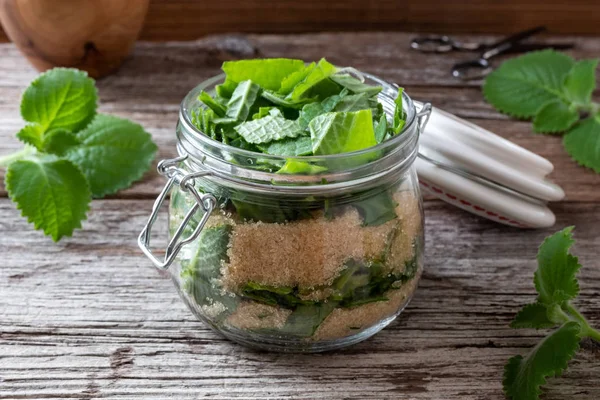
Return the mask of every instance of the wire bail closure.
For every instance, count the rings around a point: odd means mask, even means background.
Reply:
[[[211,194],[200,194],[195,187],[195,178],[210,175],[210,171],[201,171],[187,174],[179,168],[179,164],[187,159],[187,154],[176,158],[163,160],[158,163],[157,169],[159,174],[168,178],[167,182],[154,204],[149,218],[138,238],[138,245],[143,252],[154,264],[158,269],[165,270],[170,266],[183,246],[195,240],[200,234],[217,203],[216,198]],[[183,192],[190,193],[196,202],[188,212],[168,243],[163,260],[161,260],[152,253],[150,246],[151,231],[158,215],[159,210],[175,184],[176,183]],[[180,239],[188,223],[200,208],[204,213],[193,233],[186,238],[181,240]]]

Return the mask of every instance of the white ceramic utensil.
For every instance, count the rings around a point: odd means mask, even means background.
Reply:
[[[416,162],[420,182],[423,188],[444,201],[475,214],[503,224],[524,228],[540,228],[552,226],[555,222],[555,216],[545,203],[552,201],[558,201],[564,198],[564,191],[545,177],[553,170],[553,165],[547,160],[493,133],[467,121],[434,107],[420,140],[419,158]],[[423,104],[416,103],[418,109]]]

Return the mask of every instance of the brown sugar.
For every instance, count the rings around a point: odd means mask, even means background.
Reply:
[[[253,330],[260,329],[279,328],[283,327],[292,310],[282,308],[264,304],[253,301],[246,301],[239,304],[236,311],[227,318],[226,323],[239,329],[244,329]]]
[[[236,224],[232,231],[228,253],[229,261],[223,268],[223,284],[226,289],[233,290],[250,281],[272,286],[297,286],[301,289],[329,285],[344,267],[344,262],[349,259],[367,259],[379,256],[384,250],[388,236],[396,224],[395,220],[373,227],[361,227],[362,221],[357,210],[350,207],[343,214],[331,220],[326,219],[323,215],[314,219],[290,222],[281,224],[273,223],[268,224],[260,222]]]

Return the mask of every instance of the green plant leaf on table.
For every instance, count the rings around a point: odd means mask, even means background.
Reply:
[[[579,114],[577,110],[560,100],[554,100],[543,105],[533,119],[534,128],[536,132],[545,133],[552,133],[563,132],[575,124],[579,119]]]
[[[24,92],[21,103],[21,114],[28,124],[17,133],[17,137],[26,144],[23,149],[0,158],[0,167],[7,167],[6,184],[9,195],[36,229],[41,229],[56,241],[65,236],[70,236],[74,229],[81,227],[81,221],[85,219],[91,196],[102,196],[127,186],[140,177],[148,168],[157,149],[150,137],[139,125],[118,118],[96,115],[97,93],[94,80],[88,77],[86,73],[75,69],[56,68],[39,75]]]
[[[541,393],[540,386],[546,383],[546,378],[559,375],[567,366],[568,361],[572,358],[579,347],[579,340],[588,337],[600,342],[600,332],[592,328],[588,322],[570,302],[579,294],[579,287],[576,276],[580,266],[576,257],[568,252],[574,242],[572,235],[573,227],[568,227],[545,239],[538,252],[538,267],[534,275],[534,282],[538,295],[537,302],[524,306],[510,325],[514,328],[550,328],[560,324],[560,327],[537,344],[525,357],[517,356],[510,359],[505,368],[503,384],[507,397],[513,400],[538,400]]]
[[[600,113],[593,118],[589,118],[581,122],[573,128],[563,137],[563,141],[565,148],[571,157],[581,165],[593,169],[596,173],[600,173]]]
[[[85,129],[77,133],[77,138],[82,144],[67,150],[65,157],[80,167],[89,182],[92,193],[96,197],[102,197],[127,187],[140,178],[148,170],[157,150],[148,133],[139,125],[127,120],[111,116],[99,114]]]
[[[567,364],[579,348],[579,339],[580,326],[575,322],[569,322],[545,338],[525,357],[517,356],[511,358],[505,368],[503,383],[506,395],[513,400],[525,400],[538,399],[541,392],[540,386],[545,384],[547,377],[559,376],[567,368]]]
[[[598,65],[598,59],[593,59],[591,60],[583,60],[576,63],[569,72],[565,78],[564,87],[565,95],[572,101],[581,104],[586,104],[590,103],[592,94],[596,84],[596,77],[595,73]]]
[[[85,219],[91,197],[91,193],[84,175],[72,162],[51,156],[44,156],[15,161],[8,166],[6,177],[6,187],[11,200],[15,202],[29,222],[34,224],[35,229],[42,229],[46,235],[50,235],[54,241],[58,241],[64,236],[71,236],[74,230],[81,227],[81,221]]]
[[[565,100],[563,89],[564,80],[574,64],[573,60],[567,55],[551,50],[532,52],[504,62],[498,69],[487,76],[483,89],[486,100],[496,108],[504,113],[517,117],[534,117],[542,106],[550,101]]]

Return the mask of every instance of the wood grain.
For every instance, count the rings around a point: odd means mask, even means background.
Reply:
[[[75,237],[55,244],[30,229],[6,198],[0,201],[0,225],[6,234],[0,235],[0,253],[4,255],[0,276],[0,398],[45,398],[162,399],[166,398],[347,399],[388,399],[501,400],[500,384],[503,365],[510,356],[522,353],[534,344],[542,332],[508,329],[508,323],[520,306],[535,299],[532,280],[537,244],[553,230],[520,231],[504,227],[455,210],[435,200],[426,204],[426,271],[414,299],[396,323],[370,340],[345,350],[322,355],[293,356],[256,352],[227,342],[195,319],[179,299],[172,283],[141,255],[134,240],[152,205],[152,200],[108,200],[95,202],[89,219]],[[575,223],[578,242],[575,250],[585,267],[581,272],[582,292],[577,304],[593,323],[600,326],[600,265],[595,253],[600,243],[596,230],[600,205],[587,203],[564,203],[557,207],[559,218],[556,228]],[[585,347],[579,354],[565,377],[548,385],[546,400],[590,400],[600,398],[600,351]],[[158,223],[157,232],[166,231],[164,214]],[[157,243],[167,238],[159,233]]]
[[[93,77],[105,76],[117,69],[128,54],[139,34],[148,8],[148,0],[135,0],[124,3],[119,0],[99,0],[92,2],[81,0],[3,0],[0,4],[0,21],[6,33],[35,68],[42,71],[55,67],[75,67],[86,71]]]
[[[151,0],[147,21],[141,36],[143,40],[163,41],[172,40],[193,40],[209,34],[232,32],[276,33],[330,31],[411,31],[447,33],[510,33],[540,25],[547,25],[552,33],[569,34],[600,34],[600,28],[597,18],[600,6],[596,0],[575,0],[567,2],[542,2],[535,0],[489,0],[452,2],[439,0],[387,0],[383,1],[341,0],[320,1],[316,0],[280,0],[276,2],[265,0],[250,0],[242,2],[234,0],[208,1],[182,0]],[[0,31],[0,40],[7,38]]]
[[[544,332],[509,329],[509,322],[520,307],[535,298],[532,277],[537,247],[545,236],[565,226],[576,225],[575,251],[584,267],[581,272],[581,295],[576,303],[594,325],[600,326],[600,261],[596,254],[600,244],[600,176],[577,166],[565,154],[559,138],[533,135],[529,123],[510,120],[494,111],[483,100],[478,83],[463,84],[450,78],[446,72],[453,59],[409,53],[407,33],[340,34],[217,36],[193,42],[139,43],[119,72],[98,82],[103,111],[137,120],[149,130],[160,147],[158,159],[174,155],[174,127],[181,98],[193,85],[217,72],[223,60],[255,55],[312,58],[326,55],[338,64],[351,64],[403,84],[414,98],[423,99],[490,129],[550,159],[557,166],[552,178],[566,189],[568,200],[551,205],[558,218],[556,226],[545,230],[518,230],[489,222],[435,200],[426,201],[426,270],[415,297],[398,321],[368,341],[345,350],[319,355],[284,355],[252,351],[224,340],[195,319],[178,297],[169,277],[155,270],[137,248],[136,238],[164,181],[151,171],[143,181],[109,199],[94,201],[83,230],[57,244],[31,228],[2,191],[0,199],[0,399],[163,399],[167,398],[254,399],[320,399],[501,400],[502,367],[509,357],[526,352]],[[22,126],[18,108],[20,94],[36,73],[10,44],[0,45],[0,155],[20,147],[13,134]],[[547,384],[545,400],[595,400],[600,398],[600,346],[586,341],[565,376]],[[598,39],[571,38],[577,41],[577,57],[592,57],[600,52]],[[158,219],[156,244],[166,240],[166,215]],[[354,53],[350,43],[366,50]]]

